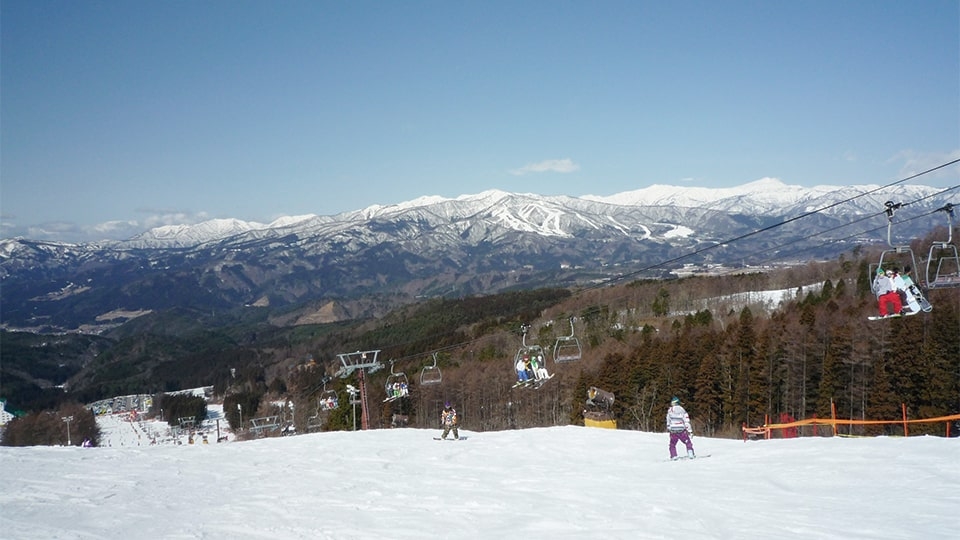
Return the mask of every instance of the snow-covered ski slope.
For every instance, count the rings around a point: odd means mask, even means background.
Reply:
[[[405,429],[324,433],[243,442],[149,446],[0,448],[0,537],[14,539],[165,538],[188,539],[280,539],[571,538],[638,539],[716,538],[923,539],[954,538],[960,528],[960,440],[935,437],[885,438],[809,438],[747,442],[694,437],[695,449],[711,459],[668,462],[668,435],[569,426],[496,432],[460,431],[471,439],[465,444],[440,444],[433,440],[441,430]]]

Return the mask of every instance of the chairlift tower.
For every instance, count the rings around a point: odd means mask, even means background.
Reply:
[[[337,355],[341,362],[341,366],[337,373],[339,377],[344,378],[348,377],[355,371],[359,371],[358,375],[358,379],[361,410],[361,429],[366,431],[369,427],[369,421],[367,399],[365,385],[364,374],[368,369],[370,374],[384,367],[377,359],[380,350],[373,350],[369,351],[358,351],[351,353],[342,353]]]

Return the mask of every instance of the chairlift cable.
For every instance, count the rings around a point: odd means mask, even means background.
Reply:
[[[749,232],[727,240],[718,242],[710,246],[698,249],[684,255],[678,256],[605,281],[597,284],[585,287],[581,290],[591,290],[600,288],[649,271],[663,267],[668,264],[677,262],[724,245],[730,244],[811,216],[858,199],[886,188],[891,187],[951,165],[960,163],[960,158],[932,168],[891,183],[867,191],[840,201],[835,202],[814,210],[806,212],[778,223]]]
[[[670,264],[678,262],[722,246],[737,242],[823,212],[830,209],[856,200],[884,189],[898,185],[950,166],[960,163],[960,159],[956,159],[856,195],[801,214],[782,221],[714,244],[610,279],[593,285],[585,286],[579,289],[580,293],[602,288],[649,271],[665,267]],[[792,241],[788,243],[756,252],[761,253],[775,249],[782,249],[783,246],[815,238],[825,233],[878,217],[887,212],[884,210]],[[479,337],[474,339],[448,345],[427,352],[429,353],[456,350],[480,341],[486,337]],[[935,193],[900,205],[904,206],[918,203],[926,199],[940,196],[953,190],[960,189],[960,185],[955,185]],[[422,337],[404,343],[394,344],[398,346],[412,344],[448,334],[437,334],[433,336]],[[831,242],[846,240],[885,228],[879,227],[871,230],[859,232],[839,240],[832,240]],[[396,362],[422,357],[423,353],[397,357]],[[925,217],[939,210],[897,222],[902,223]]]

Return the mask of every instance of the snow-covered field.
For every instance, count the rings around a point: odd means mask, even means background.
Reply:
[[[815,438],[747,442],[694,437],[699,459],[670,463],[665,434],[567,427],[477,433],[461,431],[467,441],[434,441],[439,431],[411,429],[324,433],[241,442],[143,445],[111,429],[100,448],[58,447],[0,448],[0,537],[15,539],[167,539],[309,538],[314,539],[535,538],[766,538],[907,539],[956,538],[960,528],[960,440],[929,437],[859,439]]]

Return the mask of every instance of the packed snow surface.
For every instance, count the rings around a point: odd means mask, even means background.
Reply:
[[[926,436],[905,438],[811,438],[743,441],[694,437],[698,460],[669,462],[666,434],[569,426],[480,433],[461,430],[462,441],[436,441],[439,430],[406,429],[323,433],[240,442],[148,445],[131,424],[107,428],[102,448],[58,447],[0,448],[0,530],[5,539],[299,538],[322,539],[527,538],[768,538],[905,539],[955,538],[960,497],[960,440]]]

